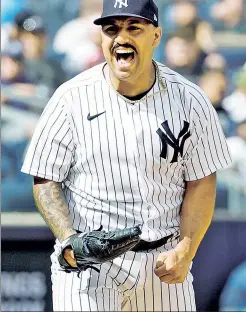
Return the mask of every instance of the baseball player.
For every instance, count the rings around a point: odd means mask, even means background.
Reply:
[[[40,212],[57,239],[52,257],[53,311],[195,311],[195,300],[190,269],[197,250],[211,222],[214,207],[216,184],[216,171],[230,164],[230,157],[223,132],[214,109],[201,89],[164,65],[153,61],[153,52],[160,43],[162,30],[158,22],[158,9],[152,0],[104,0],[103,14],[94,23],[102,26],[102,46],[106,62],[84,72],[59,87],[47,105],[38,124],[26,156],[22,171],[34,176],[34,196]],[[118,254],[118,247],[113,247],[106,253],[112,255],[115,248],[117,255],[106,261],[91,261],[95,267],[82,264],[91,262],[86,255],[95,249],[94,260],[106,247],[91,249],[84,241],[88,234],[96,245],[102,226],[108,238],[120,236],[117,231],[133,231],[138,225],[142,226],[140,238],[125,252]]]

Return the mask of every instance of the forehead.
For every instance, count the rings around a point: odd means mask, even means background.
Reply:
[[[147,25],[151,23],[142,18],[136,17],[128,17],[120,16],[118,17],[110,18],[106,19],[103,26],[108,25],[125,25],[138,24]]]

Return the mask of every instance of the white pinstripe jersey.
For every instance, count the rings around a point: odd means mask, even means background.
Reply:
[[[128,227],[137,224],[143,224],[143,239],[151,241],[179,231],[180,219],[180,211],[185,191],[185,182],[200,179],[228,165],[230,160],[227,144],[215,111],[210,102],[200,88],[162,64],[157,62],[161,77],[166,86],[164,90],[158,79],[147,95],[133,105],[108,85],[103,74],[104,63],[82,73],[59,87],[47,105],[40,119],[27,152],[22,171],[26,173],[62,183],[74,228],[81,231],[88,231],[99,228],[102,223],[105,230]],[[91,116],[100,115],[92,120],[88,120],[88,114]]]

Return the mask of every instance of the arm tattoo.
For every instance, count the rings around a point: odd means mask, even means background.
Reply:
[[[43,218],[55,236],[61,241],[65,239],[76,232],[73,229],[71,221],[69,217],[68,208],[68,204],[67,204],[60,184],[52,181],[46,181],[46,183],[39,183],[34,185],[34,198],[37,206]]]

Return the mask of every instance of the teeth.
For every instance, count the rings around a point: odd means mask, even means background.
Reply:
[[[117,50],[116,53],[121,54],[127,54],[132,53],[135,51],[131,49],[127,49],[125,50]]]

